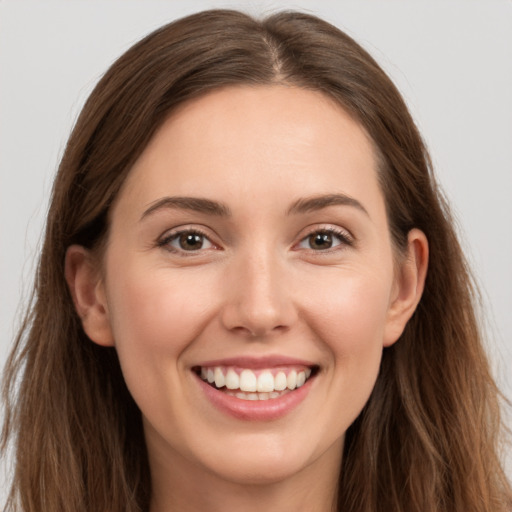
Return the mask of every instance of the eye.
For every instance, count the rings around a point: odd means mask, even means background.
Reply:
[[[352,240],[348,233],[340,230],[336,230],[331,228],[332,229],[323,229],[314,231],[300,241],[298,245],[298,248],[316,251],[325,251],[343,245],[352,245]]]
[[[174,252],[196,252],[202,250],[215,248],[215,245],[209,240],[207,236],[199,231],[189,229],[176,232],[173,233],[161,240],[158,245]]]

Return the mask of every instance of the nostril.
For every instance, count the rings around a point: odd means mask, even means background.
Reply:
[[[220,318],[224,327],[230,331],[253,338],[260,338],[272,333],[276,334],[287,331],[297,321],[298,315],[294,304],[286,290],[284,283],[278,283],[281,279],[277,276],[271,279],[269,275],[254,278],[244,279],[232,284],[231,291],[222,307]]]
[[[278,325],[274,327],[268,328],[261,326],[243,326],[239,325],[239,326],[230,327],[229,330],[234,333],[242,335],[252,339],[260,339],[265,337],[273,333],[281,333],[286,331],[290,328],[285,325]]]

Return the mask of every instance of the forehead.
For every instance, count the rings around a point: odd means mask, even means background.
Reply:
[[[168,118],[156,133],[130,172],[121,195],[136,195],[140,201],[147,203],[165,194],[208,197],[219,194],[219,199],[242,203],[250,198],[271,196],[270,189],[280,191],[285,202],[307,195],[339,192],[367,199],[370,203],[381,199],[376,174],[376,160],[372,142],[363,128],[334,101],[322,93],[289,86],[275,85],[271,86],[236,86],[219,89],[184,104]]]

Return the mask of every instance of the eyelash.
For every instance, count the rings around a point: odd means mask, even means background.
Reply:
[[[191,256],[199,253],[204,250],[215,249],[219,248],[210,239],[206,233],[196,228],[184,228],[170,234],[157,241],[157,246],[164,248],[170,252],[186,256]],[[314,229],[301,239],[293,248],[299,247],[303,243],[315,236],[325,235],[337,238],[339,243],[326,249],[321,249],[317,250],[310,247],[304,249],[318,254],[325,253],[330,253],[341,249],[344,247],[352,247],[354,244],[354,239],[347,231],[331,227]],[[196,250],[187,250],[182,248],[174,247],[170,245],[173,241],[178,241],[182,235],[201,237],[202,246],[206,241],[212,246],[207,248],[201,247]]]
[[[185,228],[180,230],[173,232],[163,238],[157,242],[157,246],[164,248],[169,251],[173,253],[177,253],[184,256],[190,256],[200,252],[200,251],[204,249],[203,247],[197,250],[188,250],[181,248],[174,247],[169,244],[174,241],[179,240],[180,236],[184,235],[191,236],[196,236],[201,237],[203,244],[206,240],[214,248],[218,248],[210,239],[207,234],[200,230],[196,228]]]
[[[345,230],[333,227],[326,227],[324,228],[317,228],[310,232],[300,240],[299,244],[296,244],[295,248],[296,247],[311,238],[315,236],[321,235],[325,235],[337,238],[339,243],[333,246],[326,249],[320,250],[316,250],[310,247],[305,249],[317,253],[330,253],[344,248],[345,247],[352,247],[354,244],[354,240],[351,234],[350,234]]]

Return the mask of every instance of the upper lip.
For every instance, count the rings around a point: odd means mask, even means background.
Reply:
[[[207,367],[224,366],[228,367],[228,366],[252,369],[262,369],[289,365],[310,367],[319,366],[315,363],[310,361],[282,355],[270,355],[266,356],[260,356],[256,357],[252,356],[241,356],[218,359],[201,362],[193,366]]]

